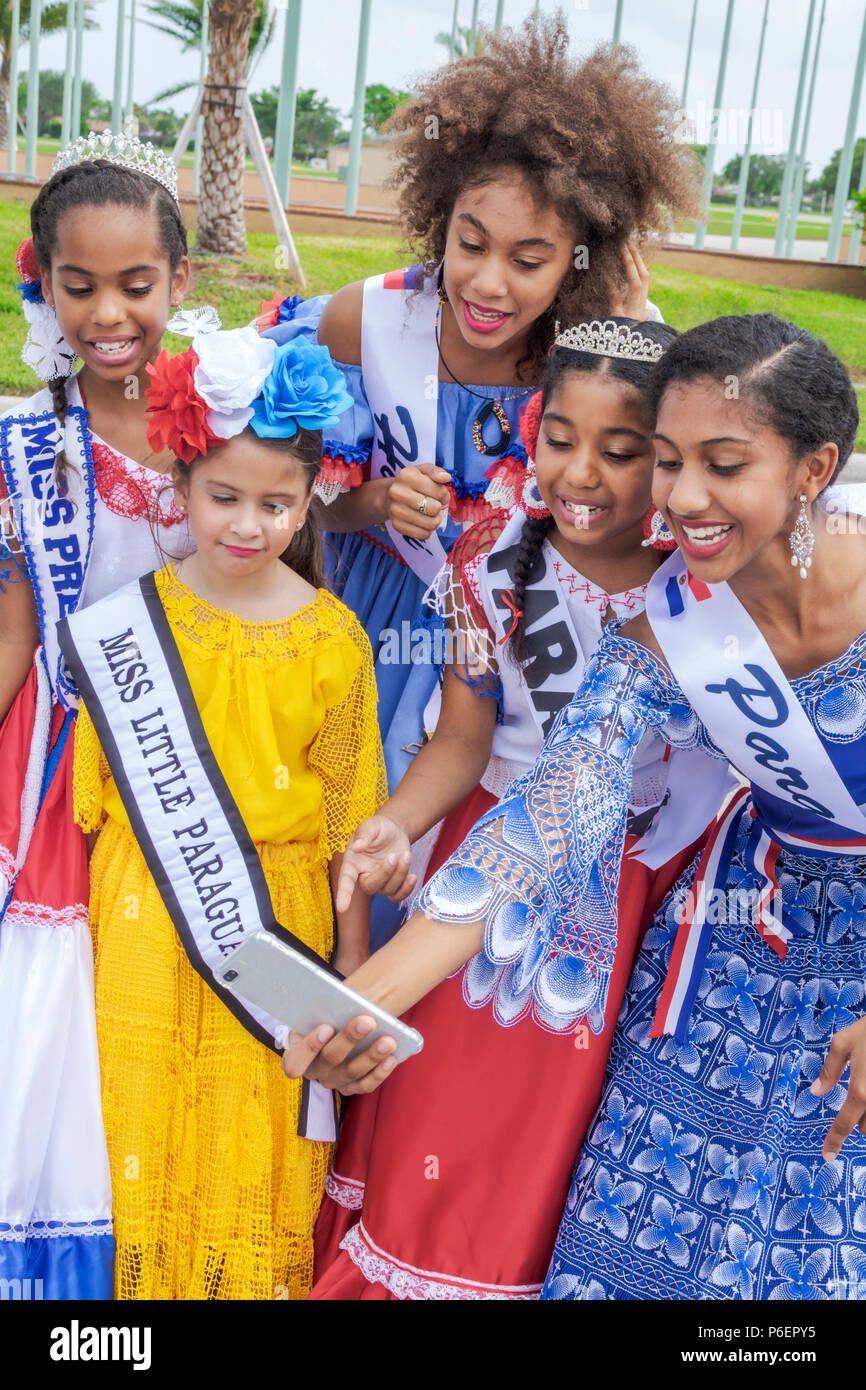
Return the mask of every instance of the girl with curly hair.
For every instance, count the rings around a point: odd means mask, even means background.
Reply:
[[[647,402],[652,363],[677,334],[665,325],[617,320],[577,325],[557,336],[542,392],[533,398],[522,425],[534,465],[517,508],[474,526],[456,543],[438,588],[451,642],[438,728],[382,811],[360,827],[347,848],[345,869],[367,889],[403,894],[414,885],[398,883],[410,843],[445,816],[430,866],[442,865],[512,780],[528,773],[560,708],[569,702],[607,622],[641,612],[647,583],[673,543],[650,504],[652,414]],[[502,991],[482,957],[457,978],[446,981],[415,1006],[411,1020],[425,1038],[425,1051],[378,1093],[351,1101],[317,1231],[317,1299],[513,1297],[539,1292],[573,1159],[600,1090],[612,1030],[583,1038],[580,1050],[525,1018],[525,1000]],[[667,840],[660,855],[650,833],[659,805],[679,796],[698,819],[698,797],[682,757],[672,758],[667,742],[650,737],[642,750],[631,796],[628,848],[649,858],[630,858],[623,865],[618,907],[619,968],[614,991],[623,989],[642,923],[677,876],[687,844],[700,831],[690,816],[680,820],[687,840]],[[706,785],[705,820],[711,817],[724,789]]]
[[[862,488],[834,485],[857,440],[858,402],[845,368],[826,345],[794,325],[766,314],[722,318],[696,327],[673,342],[658,364],[648,401],[655,414],[653,498],[679,545],[649,581],[644,613],[603,634],[575,697],[559,716],[532,771],[515,783],[421,891],[413,918],[348,983],[392,1011],[410,1004],[477,953],[493,999],[521,1007],[564,1040],[586,1023],[614,1033],[601,1103],[579,1153],[542,1298],[575,1300],[821,1300],[858,1297],[866,1264],[866,1015],[864,1011],[866,855],[866,560]],[[714,765],[732,764],[742,779],[714,818],[703,850],[687,866],[647,933],[621,1008],[613,986],[621,949],[616,897],[636,757],[649,730],[704,761],[695,794]],[[342,1035],[327,1045],[329,1083],[368,1089],[381,1079],[379,1050],[336,1067],[353,1045]],[[547,1133],[537,1128],[513,1207],[519,1212],[547,1162]],[[523,1145],[544,1076],[539,1070],[514,1100],[513,1144]],[[476,1220],[497,1197],[498,1167],[490,1164]],[[692,818],[669,803],[656,820]],[[562,1105],[572,1097],[563,1072]]]
[[[327,519],[339,557],[334,576],[336,590],[363,621],[376,654],[381,726],[391,787],[395,787],[424,739],[423,712],[435,685],[435,674],[411,628],[424,592],[464,527],[514,503],[521,491],[526,458],[518,414],[539,381],[557,320],[569,323],[617,311],[644,320],[647,273],[631,244],[660,234],[692,205],[695,161],[690,150],[674,139],[676,103],[672,94],[642,73],[629,49],[605,46],[579,62],[569,57],[567,23],[562,15],[532,18],[521,31],[493,34],[481,56],[447,65],[430,76],[391,120],[397,136],[395,175],[404,227],[421,266],[346,286],[328,301],[288,302],[272,313],[288,319],[269,330],[281,341],[299,332],[317,332],[345,373],[355,404],[325,441],[320,491],[330,503]]]

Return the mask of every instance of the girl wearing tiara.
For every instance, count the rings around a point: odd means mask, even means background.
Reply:
[[[439,68],[396,115],[396,177],[406,234],[424,264],[344,287],[328,303],[287,301],[270,309],[277,341],[316,330],[346,375],[354,407],[326,437],[320,486],[336,551],[335,588],[365,624],[376,657],[380,721],[392,790],[425,740],[423,713],[436,684],[435,667],[423,658],[423,637],[413,641],[421,599],[464,527],[514,505],[522,490],[527,457],[518,416],[541,377],[557,319],[565,323],[612,312],[646,318],[646,270],[628,240],[662,231],[691,204],[694,181],[692,152],[672,138],[677,117],[672,96],[642,74],[627,49],[599,50],[578,64],[569,57],[567,21],[561,16],[529,20],[522,31],[492,34],[483,55]],[[392,932],[398,920],[392,909],[382,919]]]
[[[652,364],[676,335],[671,327],[620,320],[580,324],[558,335],[541,392],[532,399],[522,426],[536,465],[516,512],[475,526],[459,541],[437,588],[455,652],[444,676],[442,711],[435,733],[380,814],[359,829],[346,854],[347,882],[358,872],[366,889],[397,891],[410,844],[444,816],[430,867],[445,862],[480,815],[494,804],[511,780],[528,772],[558,711],[570,700],[606,624],[641,612],[647,583],[673,542],[650,505],[652,415],[646,402]],[[478,957],[462,976],[443,983],[412,1010],[413,1023],[425,1037],[425,1051],[375,1095],[351,1101],[318,1230],[316,1298],[501,1298],[538,1296],[575,1154],[597,1100],[613,1028],[583,1033],[580,1050],[528,1017],[528,1000]],[[681,837],[652,838],[654,815],[662,801],[687,800],[696,820],[699,810],[688,770],[661,739],[649,738],[641,752],[631,798],[628,846],[635,855],[624,863],[618,903],[618,972],[612,989],[621,995],[641,926],[678,874],[684,851],[701,826]],[[725,790],[719,779],[704,786],[704,821],[710,821]]]
[[[503,989],[512,981],[563,1039],[597,1011],[612,1025],[619,1001],[610,994],[619,959],[616,918],[596,888],[618,870],[637,750],[650,730],[723,765],[730,760],[743,779],[719,812],[700,856],[690,863],[645,938],[616,1028],[606,1084],[569,1192],[543,1296],[583,1300],[817,1300],[862,1298],[866,1255],[866,1018],[864,1014],[866,863],[866,543],[857,514],[863,499],[830,488],[850,455],[857,433],[857,398],[843,366],[822,342],[771,315],[723,318],[688,331],[661,358],[651,391],[656,412],[653,496],[680,547],[649,581],[645,613],[603,636],[574,700],[562,711],[532,771],[513,786],[420,893],[418,914],[350,983],[396,1012],[480,948]],[[378,1076],[375,1055],[350,1065],[356,1086]]]
[[[57,650],[56,622],[155,565],[162,545],[177,554],[188,549],[186,526],[174,503],[163,501],[171,455],[147,442],[145,413],[146,363],[157,354],[172,306],[180,305],[189,280],[186,234],[177,201],[175,171],[170,159],[130,138],[106,136],[80,140],[61,153],[31,208],[32,235],[17,255],[24,309],[30,329],[22,356],[46,384],[0,420],[3,531],[0,573],[0,880],[0,1187],[0,1277],[41,1280],[44,1298],[105,1298],[112,1289],[111,1199],[101,1118],[93,1011],[92,961],[87,919],[88,883],[84,840],[72,819],[71,737],[78,697]]]
[[[175,503],[187,519],[196,552],[70,619],[62,642],[85,697],[75,733],[74,812],[83,831],[99,833],[90,867],[98,1032],[105,1122],[114,1196],[117,1297],[125,1299],[261,1299],[305,1297],[312,1280],[312,1234],[334,1136],[333,1106],[317,1121],[315,1099],[300,1082],[286,1083],[279,1062],[280,1032],[215,984],[212,966],[258,924],[326,960],[334,948],[331,883],[352,830],[382,802],[385,789],[370,646],[355,616],[322,587],[320,547],[309,499],[321,456],[321,431],[347,406],[344,385],[325,348],[302,343],[280,347],[243,329],[211,334],[171,361],[164,352],[151,369],[151,445],[174,456]],[[348,974],[369,954],[369,905],[360,892],[339,919],[335,967]],[[160,666],[144,643],[157,609],[165,661]],[[182,734],[188,726],[207,774],[186,763]],[[255,898],[245,904],[242,887],[251,859]],[[196,886],[196,911],[183,906],[187,875]],[[209,810],[209,788],[219,781],[220,802]],[[160,804],[147,802],[154,778]],[[86,641],[99,653],[88,667]],[[121,686],[116,714],[108,703]]]

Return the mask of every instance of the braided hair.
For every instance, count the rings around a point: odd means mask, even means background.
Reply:
[[[630,386],[638,391],[649,412],[653,412],[656,398],[651,393],[654,364],[584,352],[555,345],[551,351],[541,389],[541,417],[553,395],[567,375],[574,372],[609,376]],[[524,523],[513,570],[514,584],[512,596],[516,617],[507,648],[512,660],[519,665],[528,659],[523,608],[527,588],[542,576],[542,543],[555,526],[554,517],[549,514],[541,517],[528,517]],[[634,328],[666,349],[680,334],[671,326],[653,321],[639,323],[629,318],[613,318],[612,322]]]
[[[43,275],[50,269],[52,256],[57,246],[60,221],[65,213],[77,207],[111,205],[133,208],[156,215],[161,243],[173,273],[188,252],[186,231],[178,205],[167,189],[149,176],[102,159],[85,161],[57,172],[43,185],[32,205],[30,215],[34,252]],[[54,478],[59,493],[62,497],[66,491],[64,476],[69,465],[63,442],[67,412],[67,377],[54,377],[48,384],[60,435],[60,444],[55,460]]]

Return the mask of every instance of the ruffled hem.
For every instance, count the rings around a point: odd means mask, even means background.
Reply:
[[[365,1183],[342,1177],[333,1171],[328,1174],[325,1185],[325,1194],[346,1210],[358,1211],[362,1209],[364,1201]]]
[[[3,926],[10,926],[67,928],[88,926],[88,905],[82,902],[68,905],[61,908],[36,902],[23,901],[13,898],[9,903],[3,916]]]
[[[361,464],[344,457],[323,455],[322,464],[314,484],[314,492],[323,504],[329,505],[339,496],[361,485],[364,480],[364,471]]]
[[[59,1218],[34,1219],[27,1223],[9,1223],[0,1221],[0,1242],[24,1242],[32,1240],[55,1240],[75,1237],[81,1239],[112,1234],[112,1221],[110,1217],[84,1220],[75,1220]]]
[[[415,1301],[528,1301],[539,1299],[542,1284],[510,1286],[491,1285],[453,1278],[437,1272],[420,1269],[400,1261],[376,1246],[365,1229],[362,1220],[347,1233],[340,1246],[370,1283],[380,1283],[399,1299]]]

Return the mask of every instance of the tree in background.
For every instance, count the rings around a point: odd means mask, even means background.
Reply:
[[[378,132],[399,106],[411,99],[411,93],[379,83],[365,86],[364,123],[366,129]]]
[[[204,0],[188,0],[184,3],[174,3],[170,0],[155,0],[147,7],[152,18],[146,20],[152,27],[175,38],[185,51],[200,52],[202,41]],[[248,71],[252,73],[270,43],[275,29],[277,11],[281,6],[265,0],[254,0],[254,15],[250,33]],[[155,94],[152,101],[159,102],[196,86],[196,81],[191,80]]]
[[[12,31],[12,0],[0,0],[0,145],[7,147],[9,139],[8,120]],[[66,29],[67,3],[53,3],[42,6],[41,15],[41,33],[46,34]],[[23,43],[29,39],[31,0],[21,0],[20,13],[20,38]],[[96,27],[92,18],[93,4],[85,2],[85,27],[89,29]],[[24,110],[19,105],[19,115],[23,116]],[[85,107],[82,99],[82,112]]]
[[[240,96],[246,85],[251,30],[256,11],[256,0],[212,0],[210,11],[210,31],[207,77],[207,86],[223,89],[205,104],[200,191],[197,207],[196,240],[198,248],[224,254],[245,255],[247,248],[243,193],[245,147]]]
[[[327,153],[328,146],[343,137],[340,112],[314,89],[300,89],[296,94],[294,135],[292,159],[302,162]],[[252,94],[250,98],[263,138],[275,140],[277,116],[280,90],[277,85],[258,93]]]
[[[296,98],[294,137],[292,156],[295,161],[309,162],[310,158],[326,156],[329,145],[343,137],[340,112],[330,104],[324,96],[320,97],[315,89],[299,89]]]
[[[64,73],[51,70],[40,71],[39,80],[37,130],[38,135],[59,136],[61,131],[64,79]],[[102,118],[100,112],[101,101],[93,83],[83,79],[81,89],[81,130],[72,134],[88,133],[90,120]],[[28,80],[25,74],[18,83],[18,109],[22,112],[26,111]]]
[[[840,148],[835,151],[813,186],[815,192],[825,192],[831,200],[834,196],[842,152]],[[860,137],[855,145],[847,196],[851,196],[859,189],[861,169],[866,148],[866,137]]]
[[[436,35],[434,42],[445,47],[448,51],[449,59],[457,60],[467,57],[475,57],[484,52],[487,42],[483,30],[476,30],[474,36],[471,26],[458,26],[456,31],[454,51],[452,56],[452,44],[450,31],[443,31]]]
[[[772,156],[756,154],[751,156],[747,183],[746,198],[749,203],[767,204],[780,194],[783,180],[786,161],[785,156]],[[731,184],[737,184],[739,180],[742,156],[737,154],[724,167],[723,174],[725,181]]]
[[[279,92],[279,86],[274,86],[259,92],[250,94],[250,99],[263,139],[275,140]]]
[[[150,140],[156,145],[171,150],[175,144],[183,122],[183,117],[170,108],[135,106],[135,114],[138,120],[141,137]]]

